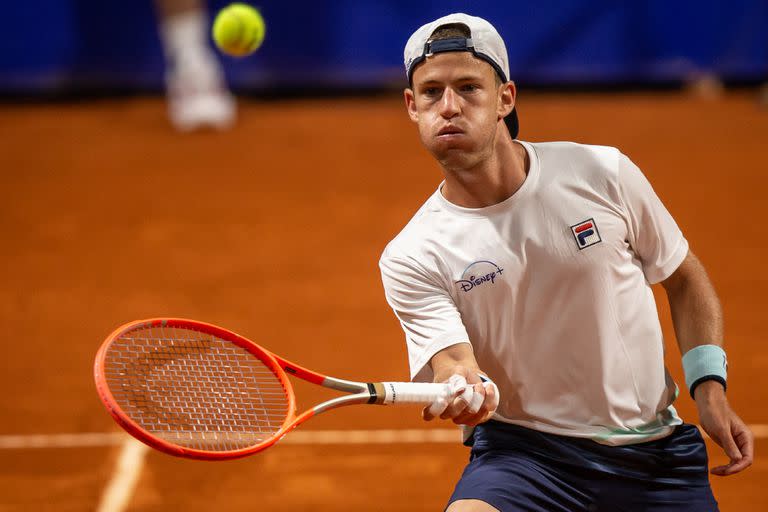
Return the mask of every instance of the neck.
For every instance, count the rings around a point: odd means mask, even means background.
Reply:
[[[521,187],[527,176],[529,165],[529,160],[527,152],[521,144],[512,140],[508,133],[505,129],[502,136],[497,138],[492,149],[490,156],[469,167],[459,169],[443,167],[445,182],[441,191],[445,199],[456,205],[468,208],[481,208],[493,205],[503,201],[510,197]]]

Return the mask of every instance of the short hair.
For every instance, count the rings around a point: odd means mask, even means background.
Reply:
[[[452,23],[450,24],[442,25],[434,30],[429,39],[431,41],[462,37],[467,38],[471,38],[471,32],[467,25],[460,23]]]
[[[464,38],[471,38],[471,32],[468,26],[462,23],[452,23],[450,24],[442,25],[436,28],[430,36],[429,41],[443,40],[463,37]],[[494,75],[497,87],[503,83],[503,81],[494,67]]]

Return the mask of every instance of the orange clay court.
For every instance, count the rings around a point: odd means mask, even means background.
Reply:
[[[447,423],[422,424],[417,408],[347,408],[318,417],[263,454],[232,462],[186,461],[139,448],[120,433],[96,397],[91,371],[94,353],[105,336],[123,321],[152,316],[182,316],[225,326],[298,363],[334,376],[356,380],[402,380],[407,378],[406,352],[400,328],[384,300],[377,265],[382,249],[437,186],[441,172],[421,146],[396,91],[373,98],[241,102],[240,121],[231,132],[178,135],[167,125],[162,98],[146,98],[0,107],[0,166],[2,251],[0,313],[3,328],[0,409],[0,511],[325,511],[441,511],[468,455]],[[724,304],[730,369],[729,399],[757,436],[754,466],[738,476],[711,479],[723,511],[768,511],[768,348],[764,323],[768,304],[768,271],[765,266],[768,113],[757,108],[752,95],[740,91],[709,102],[680,93],[606,94],[536,94],[523,91],[519,102],[524,141],[566,140],[618,146],[644,170],[710,273]],[[683,377],[664,297],[657,294],[667,340],[668,363],[679,384]],[[296,384],[300,410],[329,395],[328,391]],[[692,401],[683,392],[676,405],[686,421],[697,422]],[[710,464],[725,461],[718,448]]]

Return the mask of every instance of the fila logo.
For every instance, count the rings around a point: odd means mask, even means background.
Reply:
[[[570,228],[578,246],[579,250],[581,250],[598,243],[602,241],[594,219],[591,218],[570,227]]]

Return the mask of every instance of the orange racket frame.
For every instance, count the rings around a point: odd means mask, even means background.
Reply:
[[[130,322],[115,329],[105,340],[97,352],[94,364],[94,376],[97,392],[102,402],[116,423],[132,436],[153,448],[171,455],[188,458],[206,460],[223,460],[244,457],[264,450],[272,446],[289,432],[317,414],[343,406],[358,404],[377,404],[381,405],[397,403],[429,404],[438,399],[447,399],[451,393],[448,384],[393,382],[364,383],[334,378],[310,370],[280,357],[238,334],[214,325],[189,319],[175,318],[155,318]],[[110,389],[105,373],[107,354],[115,341],[131,332],[150,328],[179,328],[211,335],[242,348],[258,359],[273,372],[286,394],[288,412],[278,431],[262,441],[245,448],[219,451],[203,450],[173,443],[163,439],[145,429],[124,411]],[[300,414],[296,414],[296,399],[287,373],[311,383],[350,394],[326,401],[312,407]]]

